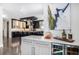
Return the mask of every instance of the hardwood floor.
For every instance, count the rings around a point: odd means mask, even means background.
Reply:
[[[5,39],[3,45],[5,46],[2,48],[0,48],[0,55],[20,55],[21,53],[21,47],[20,49],[21,45],[21,42],[20,44],[19,38],[14,38],[15,40],[19,40],[14,42],[13,42],[9,44],[7,42]],[[6,45],[8,44],[8,46]]]
[[[20,52],[20,48],[19,51],[15,48],[12,49],[12,50],[8,48],[0,48],[0,55],[20,55],[21,53]]]

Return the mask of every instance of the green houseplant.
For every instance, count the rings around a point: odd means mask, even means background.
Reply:
[[[51,10],[49,4],[48,7],[48,14],[49,26],[50,30],[54,30],[55,26],[54,25],[55,21],[54,23],[54,17],[52,15]]]

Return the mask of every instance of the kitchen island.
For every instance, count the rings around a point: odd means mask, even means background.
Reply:
[[[68,55],[72,55],[73,54],[74,55],[79,54],[79,41],[76,41],[76,40],[72,43],[70,43],[58,40],[51,38],[53,39],[44,39],[43,36],[38,36],[33,35],[29,36],[21,37],[21,51],[22,55],[65,55],[63,54]]]

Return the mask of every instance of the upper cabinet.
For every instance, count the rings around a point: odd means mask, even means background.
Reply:
[[[19,19],[14,19],[10,20],[12,21],[12,29],[16,29],[25,31],[29,30],[30,31],[43,31],[43,20],[37,20],[37,17],[24,17],[26,18],[21,18],[18,20]]]
[[[19,29],[26,28],[26,22],[22,22],[16,19],[12,19],[12,28],[18,28]]]

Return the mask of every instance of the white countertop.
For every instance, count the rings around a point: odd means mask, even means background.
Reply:
[[[75,41],[71,43],[59,40],[55,39],[51,38],[53,39],[44,39],[43,36],[38,36],[30,35],[32,36],[27,36],[20,38],[23,39],[27,39],[28,38],[32,40],[36,40],[48,42],[53,43],[51,42],[57,43],[66,44],[79,46],[79,41],[76,41],[75,39]]]

